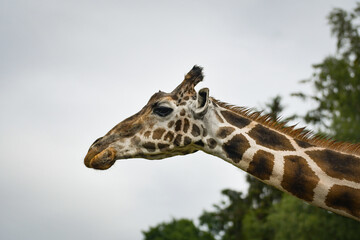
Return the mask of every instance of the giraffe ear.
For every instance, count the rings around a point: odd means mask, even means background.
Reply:
[[[204,88],[200,90],[199,91],[197,95],[197,103],[196,108],[194,112],[197,118],[198,116],[199,118],[205,115],[208,109],[209,99],[209,90],[208,88]]]

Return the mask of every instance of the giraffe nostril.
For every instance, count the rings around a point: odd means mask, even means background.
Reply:
[[[95,140],[95,141],[92,145],[92,146],[99,142],[103,137],[101,137]]]

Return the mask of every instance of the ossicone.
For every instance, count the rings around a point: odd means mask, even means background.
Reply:
[[[203,80],[204,77],[202,72],[203,68],[199,66],[195,65],[194,66],[185,76],[185,78],[180,85],[175,88],[172,92],[172,93],[177,95],[190,94],[188,95],[196,94],[194,88],[199,82]]]

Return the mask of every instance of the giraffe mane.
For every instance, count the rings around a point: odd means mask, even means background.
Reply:
[[[280,118],[274,119],[268,114],[262,114],[262,111],[255,111],[254,109],[246,107],[241,107],[224,102],[218,100],[212,97],[211,98],[217,105],[240,115],[244,117],[257,122],[272,129],[292,137],[298,140],[304,141],[310,144],[322,147],[341,152],[360,156],[360,143],[352,143],[337,141],[329,137],[315,134],[314,132],[305,128],[297,128],[296,125],[287,126],[288,121],[280,121]]]

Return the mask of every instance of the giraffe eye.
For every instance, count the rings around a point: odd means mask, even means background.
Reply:
[[[157,107],[155,107],[153,111],[153,113],[154,113],[159,116],[164,117],[170,114],[173,110],[172,108],[161,106]]]

